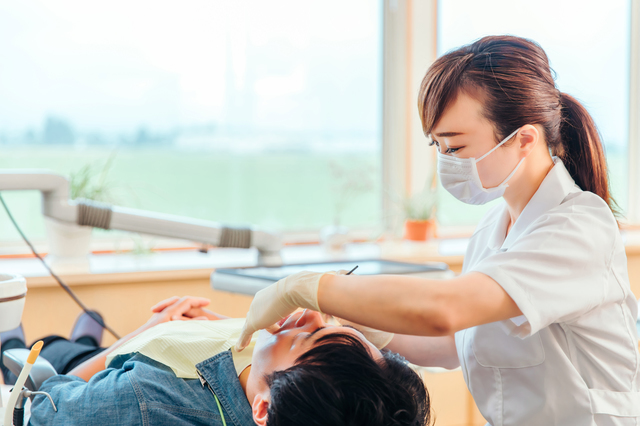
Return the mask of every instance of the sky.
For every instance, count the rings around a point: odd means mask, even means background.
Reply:
[[[217,123],[233,127],[369,135],[380,135],[382,77],[381,70],[382,20],[380,2],[372,0],[275,1],[247,0],[187,0],[178,2],[143,0],[116,0],[98,3],[79,0],[26,0],[18,2],[0,1],[0,133],[19,134],[29,129],[40,129],[47,116],[64,118],[80,132],[131,133],[143,128],[153,132],[167,132],[179,127]],[[607,144],[625,146],[628,132],[629,0],[440,0],[439,5],[439,54],[488,34],[511,34],[532,38],[544,47],[556,72],[558,88],[581,99],[594,116]]]
[[[280,0],[276,3],[257,0],[222,1],[218,0],[152,1],[148,0],[96,2],[77,0],[26,0],[18,2],[0,2],[0,131],[17,132],[40,126],[47,115],[65,118],[82,131],[132,132],[141,127],[164,131],[177,127],[218,122],[295,130],[300,129],[367,132],[377,131],[381,98],[381,10],[377,1],[364,0],[308,2]]]

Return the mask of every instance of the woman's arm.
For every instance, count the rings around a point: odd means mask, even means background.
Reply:
[[[156,313],[141,327],[120,339],[104,351],[85,361],[72,370],[67,374],[79,377],[87,381],[95,374],[105,369],[106,358],[112,352],[127,341],[154,326],[158,324],[174,320],[204,319],[222,319],[212,312],[204,310],[202,306],[206,306],[211,302],[207,299],[186,296],[181,298],[175,297],[166,300],[154,306],[152,309]],[[162,304],[162,309],[158,310],[155,309]],[[207,312],[211,314],[211,318],[207,314]]]
[[[520,309],[502,287],[490,277],[480,273],[474,272],[445,281],[403,276],[384,275],[376,276],[332,275],[327,273],[321,277],[318,292],[318,303],[322,312],[377,329],[401,334],[431,336],[449,336],[460,330],[478,325],[502,320],[522,315]]]
[[[454,336],[446,336],[436,337],[395,334],[392,340],[385,348],[398,353],[403,356],[410,362],[419,366],[432,367],[440,367],[448,369],[453,369],[459,367],[460,365],[456,349]]]

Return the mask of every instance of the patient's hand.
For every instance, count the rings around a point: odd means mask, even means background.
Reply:
[[[181,298],[174,296],[158,303],[151,308],[152,312],[164,314],[169,318],[164,321],[185,320],[215,320],[226,319],[227,317],[203,308],[210,303],[210,299],[188,296]]]
[[[209,319],[205,317],[200,318],[196,317],[190,317],[186,316],[193,308],[198,309],[208,305],[210,302],[207,298],[203,298],[188,296],[181,297],[183,298],[173,297],[165,300],[153,306],[151,309],[154,314],[142,328],[149,328],[158,324],[170,321],[179,320],[204,319]]]

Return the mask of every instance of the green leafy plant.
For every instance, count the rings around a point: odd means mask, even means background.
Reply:
[[[431,220],[434,216],[436,201],[435,193],[431,194],[420,193],[408,198],[404,200],[403,207],[406,219],[420,221]]]
[[[435,175],[434,173],[426,183],[424,188],[421,192],[409,197],[405,197],[402,202],[405,219],[419,221],[424,221],[434,219],[437,203],[437,191]]]
[[[111,155],[103,165],[96,163],[84,165],[82,168],[75,172],[70,173],[69,178],[70,199],[83,198],[100,202],[106,202],[113,203],[113,192],[114,186],[107,178],[115,157],[115,155]]]
[[[334,226],[340,226],[345,212],[356,202],[358,198],[374,190],[375,185],[374,181],[378,168],[368,162],[355,161],[351,160],[347,161],[343,161],[331,160],[329,164],[333,183],[332,187],[335,195],[334,204]]]

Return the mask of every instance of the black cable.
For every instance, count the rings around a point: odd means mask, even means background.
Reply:
[[[84,312],[88,315],[102,327],[112,334],[116,339],[120,339],[120,336],[104,322],[102,318],[94,312],[89,310],[79,298],[75,294],[50,268],[39,254],[23,232],[15,220],[3,198],[0,192],[0,201],[14,226],[25,242],[29,247],[34,255],[39,259],[50,274],[58,283],[80,307]]]

